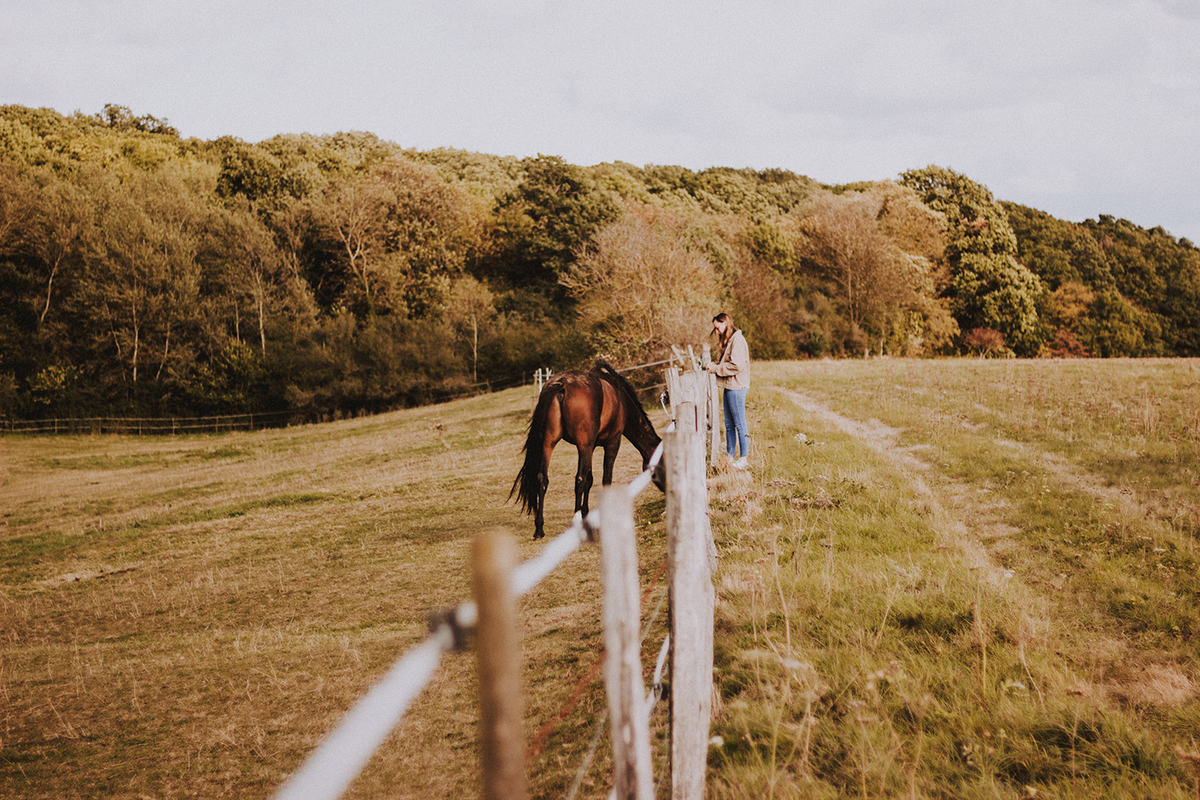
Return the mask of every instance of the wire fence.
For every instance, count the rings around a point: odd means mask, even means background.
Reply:
[[[466,638],[480,619],[475,601],[465,601],[453,607],[430,613],[430,630],[425,639],[400,657],[384,677],[355,704],[275,796],[275,800],[337,800],[402,718],[411,703],[432,678],[443,656],[465,645]],[[534,589],[584,543],[595,539],[601,523],[598,510],[594,510],[585,518],[577,512],[570,526],[547,543],[537,555],[518,566],[512,575],[512,591],[518,598]],[[650,485],[653,472],[663,457],[664,447],[661,443],[649,460],[647,469],[627,485],[631,500]]]
[[[7,433],[93,434],[155,435],[210,432],[218,433],[285,426],[297,418],[297,413],[289,411],[278,411],[202,416],[140,417],[103,417],[57,418],[26,420],[0,419],[0,431]]]
[[[150,436],[201,433],[222,433],[282,427],[313,421],[310,414],[300,410],[269,411],[197,416],[103,416],[20,419],[0,418],[0,434],[125,435],[146,435]],[[534,381],[527,376],[503,381],[487,381],[470,384],[464,390],[437,396],[440,402],[452,401],[529,385]],[[671,358],[617,369],[622,373],[669,364],[683,360],[678,351]],[[663,383],[648,388],[661,388]]]
[[[467,636],[479,623],[479,611],[474,601],[465,601],[451,608],[431,613],[428,636],[398,659],[378,683],[354,705],[318,747],[280,789],[275,800],[334,800],[342,795],[397,724],[437,670],[445,654],[464,647]],[[206,432],[218,433],[286,425],[296,421],[293,411],[185,417],[98,417],[33,420],[0,420],[0,432],[16,433],[157,435]],[[518,566],[512,574],[512,593],[519,598],[536,587],[584,543],[595,540],[603,523],[596,509],[585,518],[577,514],[570,527],[547,543],[536,556]],[[654,705],[662,696],[662,675],[672,643],[669,633],[660,649],[650,695],[636,700],[634,716],[645,717],[634,724],[647,724]],[[651,484],[654,471],[664,458],[665,445],[661,442],[643,471],[624,487],[628,493],[629,536],[632,543],[632,500]],[[694,355],[687,359],[677,348],[672,358],[623,368],[620,373],[670,364],[695,365]],[[591,761],[602,730],[601,725],[573,785],[573,795]],[[609,707],[614,727],[625,712]],[[707,676],[711,684],[711,634],[710,630]],[[473,394],[498,390],[490,384],[476,384],[484,389]],[[699,465],[705,464],[701,447]],[[673,582],[672,595],[680,588]],[[677,403],[672,400],[672,418]],[[706,535],[711,547],[711,529]],[[638,649],[647,636],[643,632]],[[544,743],[547,733],[538,736]],[[699,410],[706,406],[697,400]]]
[[[680,382],[676,392],[690,398],[674,406],[667,439],[659,444],[642,472],[624,486],[614,486],[601,496],[601,504],[586,517],[577,513],[570,526],[543,546],[537,555],[513,569],[506,596],[519,597],[533,590],[583,544],[603,537],[601,550],[604,591],[605,650],[576,686],[566,705],[573,705],[603,664],[609,706],[598,721],[567,796],[574,798],[590,768],[608,719],[613,729],[614,796],[646,798],[659,794],[652,777],[649,731],[650,716],[664,693],[664,672],[669,662],[671,671],[669,752],[658,781],[670,779],[674,797],[702,797],[711,711],[713,611],[712,571],[716,556],[708,514],[704,437],[708,403],[703,396],[709,381]],[[276,794],[275,800],[335,800],[347,789],[434,675],[444,655],[465,646],[467,635],[481,623],[480,609],[473,600],[431,613],[427,637],[400,657],[383,678],[358,701]],[[634,538],[633,499],[649,486],[661,461],[666,469],[667,557],[661,570],[638,601],[636,544]],[[641,680],[640,652],[667,597],[671,603],[669,630],[659,649],[649,694]],[[571,710],[561,709],[538,732],[528,750],[521,745],[517,772],[523,775],[525,762],[540,750]],[[641,610],[659,578],[666,574],[669,586],[639,636]],[[489,771],[486,743],[484,781],[490,787],[496,773],[511,773],[504,764]],[[480,670],[481,700],[486,678]],[[498,727],[511,733],[512,725]]]

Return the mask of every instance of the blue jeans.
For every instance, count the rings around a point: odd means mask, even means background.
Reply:
[[[746,389],[738,390],[723,389],[723,404],[726,438],[727,454],[733,459],[735,452],[735,444],[739,446],[742,457],[748,457],[749,435],[745,407]]]

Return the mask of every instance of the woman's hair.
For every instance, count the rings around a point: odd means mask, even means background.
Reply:
[[[729,342],[738,329],[734,325],[732,317],[727,312],[719,312],[712,320],[714,323],[719,322],[726,323],[726,327],[724,333],[720,334],[718,343],[719,351],[716,360],[719,361],[723,356]]]

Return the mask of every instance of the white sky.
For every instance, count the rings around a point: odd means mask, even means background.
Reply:
[[[794,0],[680,1],[568,0],[290,0],[0,0],[0,102],[95,114],[109,101],[167,120],[184,135],[210,139],[226,134],[257,142],[278,133],[369,131],[408,148],[452,147],[500,155],[553,154],[580,165],[619,160],[641,165],[780,167],[829,183],[883,179],[933,163],[951,167],[988,186],[995,195],[1077,221],[1108,213],[1200,243],[1200,0]]]

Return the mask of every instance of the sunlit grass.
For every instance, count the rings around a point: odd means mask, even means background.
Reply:
[[[757,365],[749,403],[754,436],[751,473],[720,470],[709,482],[718,547],[715,714],[708,786],[713,797],[1194,798],[1192,763],[1185,756],[1200,748],[1198,531],[1200,523],[1198,361],[1100,362],[915,361],[885,360]],[[513,529],[523,559],[536,552],[530,523],[507,500],[530,407],[528,389],[422,409],[278,431],[182,437],[5,437],[0,455],[0,797],[267,796],[397,656],[424,634],[426,611],[468,597],[467,550],[472,533],[495,525]],[[570,789],[595,729],[603,739],[577,797],[607,797],[610,779],[603,692],[587,675],[600,650],[598,553],[588,546],[521,602],[529,738],[578,694],[576,705],[529,765],[532,796],[561,797]],[[469,797],[478,793],[474,659],[454,654],[350,792],[350,797]],[[648,587],[663,561],[662,496],[650,490],[638,508],[642,583]],[[569,523],[575,454],[564,445],[553,462],[546,526],[552,531]],[[665,611],[654,623],[643,658],[648,673],[665,627]],[[663,767],[666,716],[662,705],[654,718],[656,767]],[[630,478],[639,463],[631,448],[618,462],[618,479]],[[647,600],[647,618],[663,594],[661,579]]]
[[[1120,381],[1120,365],[983,362],[884,361],[761,365],[752,409],[762,467],[752,482],[715,484],[721,554],[719,684],[725,704],[716,729],[724,742],[710,753],[710,785],[719,797],[1189,797],[1191,772],[1173,748],[1190,745],[1200,710],[1192,677],[1196,654],[1195,529],[1186,522],[1196,487],[1171,484],[1165,492],[1119,483],[1133,474],[1116,455],[1128,449],[1153,454],[1182,481],[1198,440],[1186,396],[1199,374],[1191,361],[1125,365],[1135,383],[1150,371],[1163,391],[1158,418],[1131,442],[1120,416],[1107,417],[1081,401],[1047,427],[1046,412],[1065,399],[1091,396],[1090,384],[1103,383],[1110,398],[1134,393]],[[800,410],[792,391],[840,415],[841,425]]]
[[[2,448],[0,573],[0,796],[30,798],[100,797],[269,796],[320,738],[405,649],[424,635],[428,611],[469,597],[467,547],[473,534],[496,525],[512,529],[523,559],[536,552],[530,521],[507,501],[531,405],[527,389],[424,409],[284,430],[181,437],[5,437]],[[474,655],[448,656],[434,681],[349,793],[354,797],[472,796],[478,781]],[[587,547],[522,602],[530,736],[559,711],[600,651],[598,553]],[[580,765],[591,726],[606,705],[599,683],[593,680],[530,769],[534,791],[563,793]],[[571,517],[574,452],[565,446],[555,458],[547,509],[548,530],[565,528]],[[662,559],[661,500],[646,495],[649,522],[642,530],[643,570],[648,584]],[[580,796],[604,794],[608,762],[602,747]],[[641,463],[633,449],[618,460],[618,477],[627,481]]]

